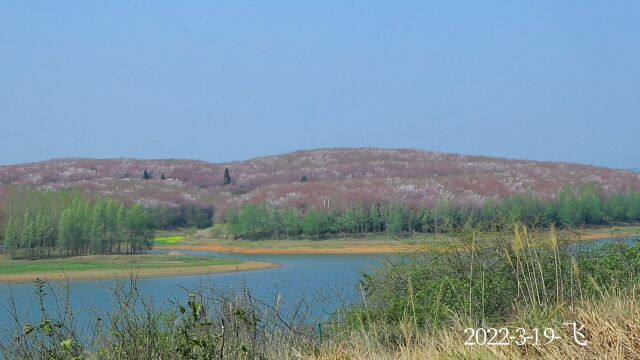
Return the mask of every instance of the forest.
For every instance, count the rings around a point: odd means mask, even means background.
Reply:
[[[26,189],[18,189],[11,193],[5,205],[4,223],[3,230],[4,250],[13,258],[45,258],[59,256],[69,256],[93,254],[137,254],[152,245],[154,226],[150,211],[139,205],[129,206],[109,198],[89,199],[74,191],[41,191]]]
[[[343,210],[329,211],[322,209],[310,208],[305,211],[290,207],[281,209],[264,204],[246,204],[237,209],[232,207],[228,210],[224,227],[226,232],[235,238],[254,239],[270,238],[274,239],[289,238],[316,238],[346,234],[358,234],[384,232],[393,236],[405,233],[433,233],[446,232],[468,225],[473,225],[488,231],[506,227],[517,222],[536,228],[545,228],[553,225],[565,228],[598,225],[640,222],[640,192],[630,191],[615,194],[605,198],[599,188],[593,185],[578,187],[565,187],[551,200],[545,200],[534,194],[524,194],[512,196],[500,201],[490,199],[477,207],[461,207],[452,202],[443,201],[430,208],[411,208],[400,202],[375,204],[365,207],[354,206]]]
[[[229,208],[223,223],[214,225],[214,230],[224,229],[224,235],[237,239],[292,239],[305,238],[318,239],[323,237],[377,233],[385,233],[391,236],[415,233],[444,233],[469,225],[488,231],[504,229],[517,221],[531,228],[546,228],[552,225],[563,228],[640,222],[640,192],[630,190],[605,197],[596,185],[578,187],[565,187],[550,201],[533,194],[519,194],[499,201],[490,199],[476,207],[462,207],[448,201],[441,201],[435,207],[413,208],[401,202],[372,204],[368,206],[354,206],[333,211],[314,208],[299,209],[292,207],[279,208],[265,204],[246,204],[238,208]],[[39,258],[93,254],[136,254],[152,246],[154,229],[191,228],[204,228],[212,225],[213,208],[146,208],[140,205],[129,206],[110,198],[89,199],[79,193],[71,191],[40,191],[23,188],[11,192],[5,207],[2,235],[5,251],[13,257]]]

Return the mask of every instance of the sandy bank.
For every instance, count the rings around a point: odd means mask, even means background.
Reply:
[[[179,245],[166,248],[168,249],[183,250],[202,251],[222,253],[253,254],[267,254],[271,255],[278,254],[288,254],[292,255],[299,254],[376,254],[405,253],[430,250],[438,250],[434,247],[425,245],[372,245],[368,246],[364,245],[337,247],[301,247],[279,248],[267,248],[253,247],[251,248],[213,243],[215,244],[191,245]]]

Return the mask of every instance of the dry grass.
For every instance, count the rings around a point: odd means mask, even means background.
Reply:
[[[373,331],[355,331],[334,342],[327,342],[318,354],[308,358],[320,360],[349,360],[434,359],[634,359],[640,359],[640,301],[635,289],[623,293],[603,294],[600,298],[582,302],[575,307],[563,306],[558,312],[551,315],[546,326],[554,328],[563,338],[548,345],[528,346],[469,346],[464,344],[467,338],[463,330],[468,327],[462,320],[440,331],[413,333],[411,322],[401,326],[406,342],[391,350],[382,340],[388,333],[398,330],[380,327]],[[562,324],[563,321],[576,321],[584,325],[586,329],[588,345],[584,347],[578,345],[573,341],[571,328]],[[526,313],[507,320],[506,324],[531,329],[535,326]]]
[[[524,227],[516,226],[512,242],[508,245],[513,251],[506,253],[518,285],[510,315],[503,319],[486,320],[482,314],[452,312],[447,322],[441,326],[419,326],[415,314],[407,313],[400,322],[391,323],[369,318],[354,327],[338,328],[311,359],[323,360],[408,359],[640,359],[640,291],[633,281],[625,287],[595,285],[598,290],[587,295],[575,279],[584,276],[576,262],[568,268],[560,266],[558,235],[553,227],[549,233],[531,233]],[[539,344],[535,345],[532,339],[522,346],[516,345],[517,336],[504,346],[490,345],[466,345],[470,335],[464,331],[468,328],[498,328],[507,327],[510,331],[509,335],[518,335],[517,328],[526,329],[528,334],[533,334],[535,328],[539,330]],[[543,269],[536,245],[545,242],[554,252],[555,269]],[[574,340],[573,327],[566,323],[575,323],[583,327],[587,345],[582,347]],[[553,329],[561,338],[549,342],[543,335],[546,328]],[[562,271],[568,271],[572,283],[562,285]],[[556,290],[550,292],[544,289],[545,284],[558,284]],[[414,304],[414,297],[409,283],[408,303]],[[472,260],[470,266],[472,273],[474,265]]]

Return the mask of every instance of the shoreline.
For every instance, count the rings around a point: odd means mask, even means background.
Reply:
[[[233,246],[222,244],[205,244],[201,245],[182,245],[162,247],[169,250],[206,251],[206,252],[235,254],[256,255],[322,255],[377,254],[406,253],[413,252],[419,248],[422,250],[438,250],[432,246],[426,245],[380,245],[366,246],[358,245],[341,247],[321,248],[304,247],[294,248],[247,248],[239,246]]]
[[[427,244],[412,244],[408,243],[400,244],[363,244],[361,239],[356,243],[340,246],[322,247],[320,242],[316,247],[307,245],[303,246],[275,247],[270,247],[271,243],[258,244],[260,240],[252,243],[255,247],[243,246],[245,240],[239,240],[238,245],[216,242],[196,244],[178,244],[159,247],[155,249],[170,250],[201,251],[216,253],[255,255],[354,255],[408,253],[419,251],[449,251],[456,245],[442,246]],[[613,232],[614,228],[594,228],[581,231],[572,231],[568,232],[574,241],[589,241],[614,238]],[[624,232],[619,235],[626,236],[630,234]]]
[[[252,271],[257,270],[274,269],[280,267],[280,265],[272,263],[253,261],[247,261],[237,264],[231,264],[200,266],[171,267],[152,269],[138,268],[114,270],[69,271],[57,270],[32,273],[27,273],[4,275],[0,275],[0,283],[21,283],[34,281],[38,278],[46,281],[87,280],[105,280],[126,279],[131,277],[140,278],[167,277],[197,275],[218,274],[223,273]]]

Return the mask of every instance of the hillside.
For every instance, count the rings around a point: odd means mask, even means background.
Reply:
[[[5,196],[10,185],[29,185],[45,189],[66,189],[70,188],[112,196],[130,202],[137,202],[147,206],[181,206],[185,205],[214,206],[220,214],[231,204],[266,201],[275,205],[344,207],[353,204],[388,201],[402,201],[414,205],[433,205],[441,199],[448,198],[465,205],[481,203],[487,197],[499,198],[518,193],[533,192],[547,198],[553,197],[564,184],[598,183],[607,194],[630,188],[640,190],[640,174],[627,171],[575,164],[518,160],[450,154],[407,149],[397,150],[362,148],[358,149],[329,149],[302,151],[223,164],[214,164],[195,160],[71,159],[59,159],[35,163],[0,167],[0,196]],[[233,182],[229,185],[223,185],[223,173],[228,166]],[[153,177],[148,180],[143,179],[144,169]],[[304,175],[309,181],[300,182]]]

